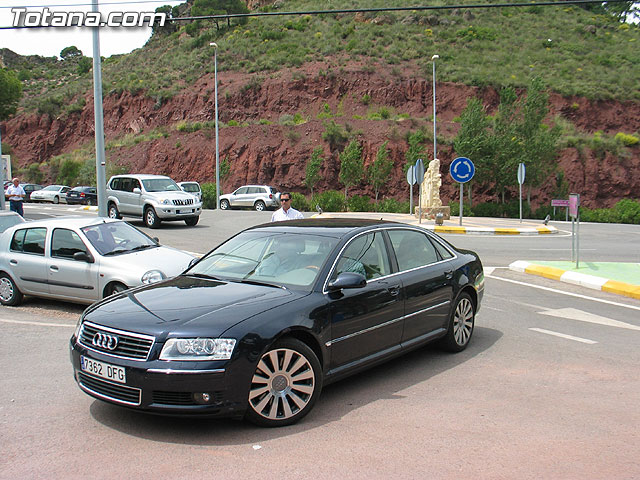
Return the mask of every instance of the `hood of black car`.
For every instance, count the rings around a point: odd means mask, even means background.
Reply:
[[[104,326],[156,336],[160,340],[167,335],[194,336],[218,336],[237,323],[306,295],[308,293],[267,286],[220,281],[184,276],[180,276],[167,281],[126,291],[87,309],[84,319]]]

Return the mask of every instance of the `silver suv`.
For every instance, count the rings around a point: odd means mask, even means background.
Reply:
[[[279,208],[280,204],[280,193],[273,187],[262,185],[247,185],[239,188],[231,194],[220,195],[220,210],[226,210],[232,208],[239,208],[246,207],[253,208],[258,211],[262,211],[268,208]]]
[[[110,178],[106,189],[108,216],[112,218],[120,218],[126,216],[142,218],[146,226],[150,228],[159,228],[161,221],[169,221],[184,220],[187,226],[195,226],[198,222],[202,204],[197,198],[181,189],[171,177],[156,175],[136,174],[134,175],[117,175]]]

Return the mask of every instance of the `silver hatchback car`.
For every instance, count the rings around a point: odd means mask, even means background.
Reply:
[[[4,305],[17,305],[21,303],[24,294],[88,304],[131,287],[153,283],[180,274],[195,260],[194,256],[173,248],[159,245],[157,241],[126,222],[101,218],[60,217],[53,219],[22,223],[9,228],[0,235],[0,303]]]
[[[258,211],[262,211],[266,209],[280,207],[280,193],[273,187],[265,185],[247,185],[239,188],[232,193],[220,196],[220,209],[225,210],[233,208],[252,208]]]

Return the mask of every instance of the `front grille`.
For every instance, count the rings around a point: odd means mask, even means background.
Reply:
[[[102,397],[124,403],[134,405],[140,405],[141,401],[141,389],[116,384],[79,372],[78,377],[79,384],[87,390]]]
[[[180,206],[187,205],[191,205],[194,203],[194,199],[174,199],[173,202],[174,205]]]
[[[153,403],[165,405],[199,405],[193,398],[193,394],[190,392],[155,391],[154,391],[153,392]],[[222,392],[209,392],[212,397],[210,404],[222,402],[223,397]]]
[[[79,337],[79,343],[88,348],[107,354],[119,357],[137,360],[146,360],[148,356],[155,339],[154,337],[100,326],[89,322],[84,322],[81,329]],[[113,350],[94,345],[93,340],[97,333],[101,333],[117,337],[117,347]]]

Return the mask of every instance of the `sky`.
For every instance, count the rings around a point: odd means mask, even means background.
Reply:
[[[37,28],[0,30],[0,48],[7,48],[21,55],[59,56],[61,51],[68,46],[76,46],[87,57],[93,57],[93,44],[92,27],[72,28]],[[127,27],[106,28],[100,28],[100,56],[107,57],[116,54],[128,53],[143,46],[151,36],[151,29],[143,27],[139,28]],[[0,27],[12,26],[14,17],[10,7],[27,7],[27,11],[40,12],[47,6],[51,12],[92,11],[92,0],[0,0]],[[165,5],[178,5],[185,1],[157,0],[142,0],[124,3],[127,0],[98,0],[100,12],[104,15],[110,11],[129,12],[152,12],[158,7]]]

